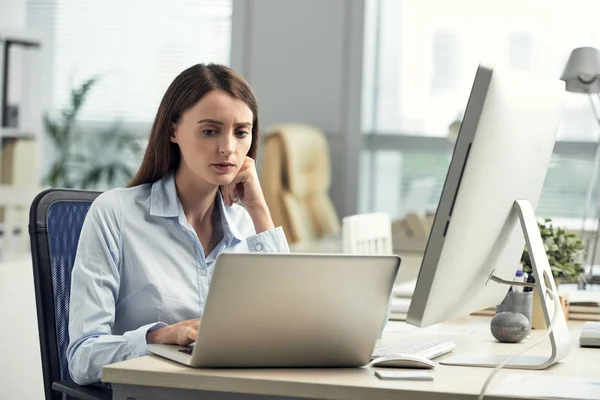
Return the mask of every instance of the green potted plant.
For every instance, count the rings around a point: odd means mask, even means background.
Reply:
[[[138,138],[124,131],[118,122],[107,124],[106,128],[99,131],[89,132],[84,132],[77,127],[77,119],[90,91],[98,81],[98,77],[91,77],[70,91],[70,102],[58,116],[45,115],[43,120],[47,138],[54,148],[54,156],[50,168],[43,181],[44,184],[53,187],[102,190],[126,184],[133,177],[134,171],[127,161],[141,153],[141,148]]]
[[[576,234],[567,232],[564,228],[558,227],[553,227],[551,218],[545,218],[543,223],[538,221],[538,226],[554,278],[557,285],[562,282],[577,282],[583,279],[584,271],[583,264],[585,246]],[[532,268],[529,251],[526,247],[521,258],[524,272],[531,273]]]

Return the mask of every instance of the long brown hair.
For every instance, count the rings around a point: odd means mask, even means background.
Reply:
[[[180,163],[180,151],[178,145],[170,141],[173,123],[177,123],[182,114],[197,103],[204,96],[214,90],[221,90],[242,101],[249,107],[253,114],[252,139],[250,148],[247,155],[256,160],[259,130],[257,102],[251,88],[243,78],[230,68],[216,64],[197,64],[185,70],[177,76],[168,88],[161,101],[157,114],[153,123],[146,151],[140,167],[127,187],[131,187],[147,183],[153,183],[178,167]]]

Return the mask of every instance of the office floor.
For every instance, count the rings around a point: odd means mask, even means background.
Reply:
[[[39,400],[43,399],[43,384],[39,345],[31,260],[28,256],[12,261],[5,261],[0,263],[0,321],[2,321],[2,330],[0,344],[0,363],[1,367],[0,380],[0,399],[18,399]]]

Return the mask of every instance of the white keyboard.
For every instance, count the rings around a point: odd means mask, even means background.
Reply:
[[[448,341],[432,341],[428,342],[409,342],[401,344],[379,346],[375,348],[372,357],[375,358],[383,356],[398,355],[413,355],[423,357],[431,360],[451,352],[456,348],[455,343]]]

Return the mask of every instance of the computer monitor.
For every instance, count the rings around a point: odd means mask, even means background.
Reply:
[[[510,288],[506,283],[514,279],[526,241],[533,246],[536,278],[542,294],[547,288],[556,291],[538,230],[534,212],[539,200],[558,131],[564,95],[564,82],[511,69],[501,69],[480,65],[476,74],[422,262],[411,304],[407,316],[407,322],[419,326],[427,326],[500,304]],[[541,358],[522,356],[507,367],[540,369],[546,367],[569,353],[570,340],[566,324],[561,311],[562,321],[555,321],[554,334],[550,336],[553,346],[553,355]],[[458,355],[441,363],[457,365],[495,366],[507,357]],[[541,295],[548,325],[555,305],[545,296]]]

